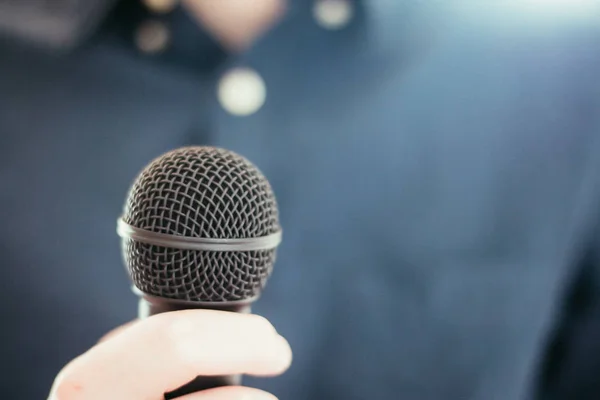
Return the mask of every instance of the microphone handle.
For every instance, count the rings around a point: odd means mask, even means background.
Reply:
[[[166,299],[144,296],[139,299],[138,310],[139,319],[162,313],[190,309],[209,309],[240,313],[251,313],[251,304],[247,303],[241,304],[237,304],[233,303],[225,304],[214,303],[214,305],[209,303],[197,304],[186,302],[170,301]],[[164,399],[169,400],[177,398],[204,390],[226,386],[233,386],[240,385],[242,379],[241,375],[231,375],[227,376],[199,376],[185,385],[173,391],[164,394]]]

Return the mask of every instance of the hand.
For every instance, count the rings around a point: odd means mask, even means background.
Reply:
[[[268,321],[261,316],[206,310],[188,310],[161,314],[128,324],[107,335],[95,346],[69,363],[56,378],[48,400],[162,400],[164,394],[184,385],[199,375],[208,376],[247,374],[257,376],[274,376],[283,373],[290,365],[292,356],[290,347],[285,339],[279,335]],[[275,400],[274,396],[259,390],[245,387],[223,387],[208,390],[185,396],[180,400]]]

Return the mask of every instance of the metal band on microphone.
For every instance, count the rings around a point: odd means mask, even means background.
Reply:
[[[126,239],[130,239],[147,244],[187,250],[210,251],[244,251],[267,250],[275,248],[280,244],[282,237],[281,231],[266,236],[254,238],[234,239],[225,239],[203,238],[189,237],[153,232],[147,230],[134,227],[126,223],[120,218],[117,223],[117,232],[120,237]]]

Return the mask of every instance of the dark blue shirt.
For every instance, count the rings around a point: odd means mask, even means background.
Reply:
[[[294,347],[294,366],[282,378],[246,380],[285,399],[532,400],[537,389],[559,386],[568,393],[581,377],[600,368],[575,356],[586,354],[579,346],[593,327],[593,310],[571,318],[564,313],[582,273],[589,288],[584,310],[595,300],[594,272],[600,199],[600,23],[566,5],[560,13],[458,6],[462,3],[369,1],[355,6],[353,19],[345,28],[331,32],[315,23],[311,2],[294,2],[283,21],[241,56],[227,55],[181,14],[166,17],[174,28],[170,49],[158,55],[139,54],[131,40],[133,28],[148,15],[123,6],[82,49],[58,56],[6,42],[0,46],[0,254],[2,258],[3,395],[12,399],[44,398],[58,369],[89,347],[106,331],[136,316],[136,302],[122,264],[115,227],[129,183],[146,163],[169,149],[190,144],[216,145],[237,151],[256,163],[269,178],[278,197],[284,236],[274,274],[253,311],[269,318]],[[256,113],[243,117],[232,116],[218,103],[217,86],[222,76],[237,65],[255,70],[265,81],[266,102]]]

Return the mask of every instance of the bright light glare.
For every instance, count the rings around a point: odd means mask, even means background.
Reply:
[[[600,0],[464,0],[461,4],[461,9],[476,18],[491,21],[495,20],[515,23],[536,24],[560,24],[564,23],[569,24],[575,23],[577,24],[586,21],[600,21]]]
[[[557,12],[564,13],[567,15],[573,12],[577,13],[582,12],[592,12],[598,9],[600,2],[599,0],[508,0],[507,3],[512,3],[512,6],[517,8],[521,7],[524,9],[537,10],[541,12]]]
[[[583,5],[591,6],[597,3],[597,0],[512,0],[521,3],[525,3],[536,4],[542,6],[547,5],[551,6],[562,5],[578,6]]]

